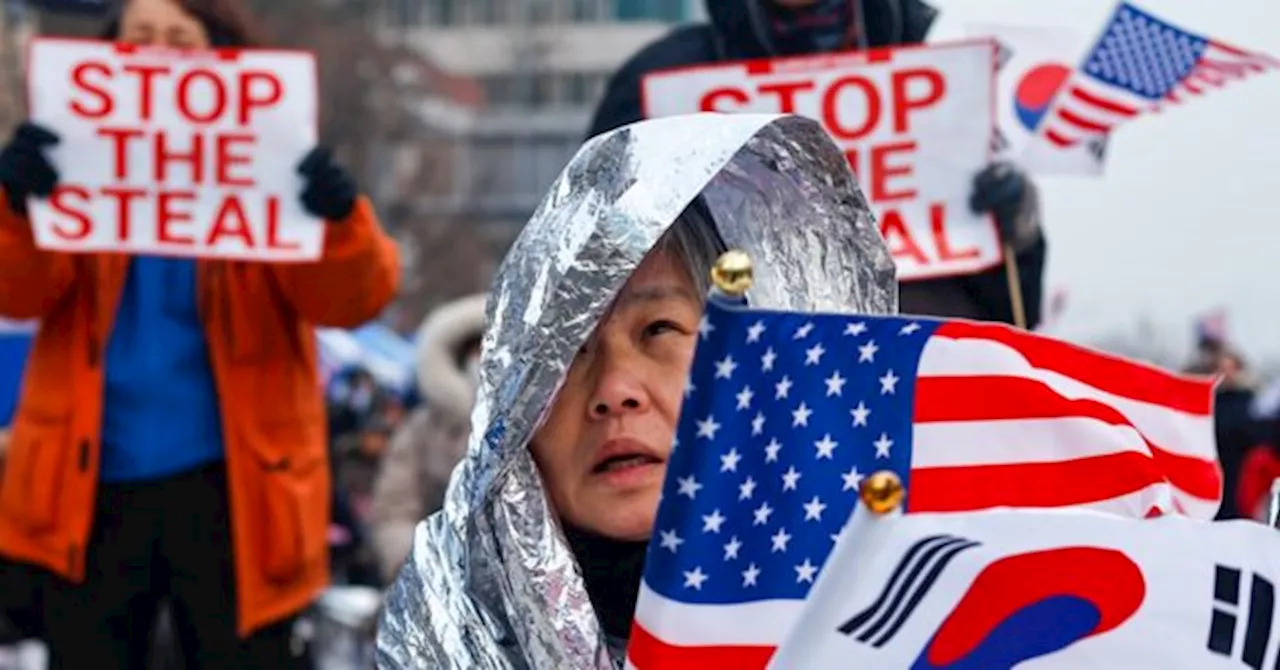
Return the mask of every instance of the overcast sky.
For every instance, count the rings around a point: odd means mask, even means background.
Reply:
[[[1159,116],[1137,121],[1115,133],[1105,177],[1042,179],[1051,251],[1048,283],[1068,288],[1071,298],[1059,333],[1081,338],[1131,326],[1139,313],[1170,329],[1177,345],[1189,347],[1192,316],[1220,305],[1229,308],[1231,333],[1251,355],[1280,359],[1280,126],[1280,71],[1247,80]],[[1182,27],[1237,46],[1280,56],[1280,0],[1135,0],[1138,5]],[[970,23],[999,23],[1070,27],[1092,40],[1115,5],[1109,0],[933,0],[943,11],[933,39],[961,36]]]

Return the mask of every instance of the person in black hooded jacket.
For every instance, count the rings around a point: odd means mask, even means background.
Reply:
[[[643,119],[642,80],[648,73],[696,64],[923,43],[939,12],[921,0],[706,0],[710,22],[681,27],[638,52],[615,73],[590,123],[589,138]],[[1003,238],[1014,247],[1028,328],[1035,328],[1040,322],[1047,245],[1041,228],[1037,190],[1025,174],[1007,163],[994,163],[975,177],[970,204],[975,211],[993,213]],[[900,289],[900,311],[907,313],[1014,323],[1015,319],[1006,271],[1003,265],[975,275],[905,282]]]

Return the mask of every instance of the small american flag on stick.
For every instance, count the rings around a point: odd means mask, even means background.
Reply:
[[[1096,43],[1060,91],[1041,124],[1039,133],[1056,146],[1065,147],[1108,133],[1117,126],[1145,113],[1156,112],[1168,105],[1180,103],[1256,74],[1280,67],[1280,62],[1265,54],[1250,52],[1182,29],[1162,20],[1127,2],[1121,2]]]
[[[640,670],[695,668],[764,668],[793,622],[855,504],[862,478],[878,470],[893,470],[907,485],[907,512],[960,512],[1004,506],[1031,508],[1085,507],[1137,518],[1176,510],[1201,519],[1213,518],[1221,499],[1221,481],[1213,435],[1211,381],[1186,377],[1000,325],[912,318],[767,312],[712,301],[707,306],[651,543],[628,652],[629,666]]]

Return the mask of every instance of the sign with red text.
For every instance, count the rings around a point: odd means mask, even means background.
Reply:
[[[987,40],[963,43],[796,58],[734,62],[657,72],[646,77],[643,84],[645,112],[649,118],[702,112],[793,113],[819,120],[843,149],[878,220],[882,234],[896,262],[899,280],[906,281],[976,273],[1002,263],[1004,253],[992,218],[971,213],[968,204],[973,178],[990,160],[994,131],[995,44]]]
[[[317,86],[314,58],[306,53],[264,50],[185,52],[87,41],[41,38],[31,45],[29,75],[31,119],[58,134],[60,141],[48,154],[61,176],[57,189],[48,199],[34,199],[28,204],[36,241],[41,248],[73,252],[115,252],[264,261],[307,261],[321,256],[325,225],[303,209],[298,197],[304,188],[297,164],[317,142]]]

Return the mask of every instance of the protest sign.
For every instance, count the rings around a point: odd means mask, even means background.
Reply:
[[[28,205],[37,243],[41,248],[74,252],[109,251],[177,256],[274,261],[306,261],[320,256],[325,226],[303,209],[298,197],[303,187],[296,165],[317,140],[316,71],[313,57],[306,53],[261,50],[190,52],[98,42],[42,38],[31,45],[29,81],[32,120],[56,133],[61,141],[48,153],[60,175],[59,185],[49,199],[32,199]]]
[[[973,178],[990,160],[994,127],[994,44],[990,40],[798,58],[734,62],[677,69],[649,74],[643,82],[644,107],[647,118],[704,112],[795,113],[818,120],[843,148],[878,219],[881,232],[897,264],[899,280],[914,280],[976,273],[1001,263],[1003,255],[998,233],[990,217],[972,214],[968,206]]]
[[[811,591],[803,613],[773,659],[770,668],[885,667],[1073,670],[1080,668],[1149,668],[1197,670],[1243,668],[1272,667],[1280,653],[1274,615],[1275,585],[1280,578],[1280,536],[1271,527],[1244,521],[1211,524],[1172,516],[1151,520],[1129,519],[1086,511],[996,510],[962,514],[899,514],[878,517],[860,505]]]

